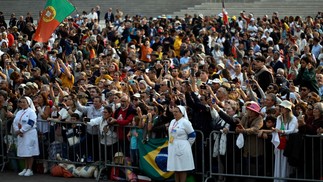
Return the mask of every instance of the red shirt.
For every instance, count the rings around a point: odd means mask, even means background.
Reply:
[[[118,125],[119,123],[118,132],[118,136],[120,140],[124,139],[124,129],[126,128],[122,127],[130,124],[128,123],[131,123],[133,119],[134,115],[133,113],[132,113],[127,116],[127,112],[128,112],[130,105],[128,108],[124,110],[120,108],[118,113],[115,112],[114,115],[115,120],[116,118]]]
[[[8,47],[11,47],[13,45],[14,41],[14,37],[11,33],[7,35],[8,43]]]

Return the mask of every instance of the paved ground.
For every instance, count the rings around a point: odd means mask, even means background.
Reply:
[[[54,177],[48,174],[35,174],[32,176],[28,177],[24,177],[18,176],[18,174],[14,172],[9,171],[5,171],[5,172],[0,173],[0,181],[3,182],[59,182],[93,182],[97,181],[93,178],[85,179],[87,178],[68,178],[58,177]],[[103,181],[102,179],[101,181]],[[105,182],[107,182],[106,180]]]

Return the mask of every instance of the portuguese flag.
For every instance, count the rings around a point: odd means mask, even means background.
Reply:
[[[65,0],[47,0],[47,2],[40,18],[36,32],[33,39],[36,41],[41,42],[47,42],[51,35],[59,24],[69,15],[75,10],[75,8],[69,1]]]

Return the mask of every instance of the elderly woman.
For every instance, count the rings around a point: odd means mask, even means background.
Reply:
[[[263,141],[257,139],[257,135],[260,128],[261,129],[263,125],[263,118],[260,112],[260,106],[255,102],[251,102],[246,108],[246,114],[241,118],[241,122],[237,125],[236,129],[236,133],[241,133],[245,135],[244,145],[243,152],[243,162],[245,165],[245,169],[244,173],[246,173],[254,175],[257,173],[257,170],[262,170],[256,168],[256,164],[259,160],[260,158],[263,154]]]
[[[17,156],[23,158],[25,162],[25,169],[17,175],[22,176],[32,176],[33,174],[32,168],[33,164],[33,156],[38,156],[40,152],[39,153],[39,148],[37,132],[36,127],[37,120],[37,116],[35,110],[32,100],[28,97],[20,97],[19,104],[21,110],[17,112],[13,124],[14,131],[18,136]]]
[[[171,122],[168,129],[169,133],[168,157],[167,160],[167,171],[175,171],[175,182],[186,182],[187,172],[188,171],[195,169],[193,156],[191,146],[195,142],[196,135],[191,123],[188,119],[185,106],[178,106],[173,109],[174,118]]]
[[[293,115],[292,110],[292,103],[286,100],[285,100],[280,103],[279,108],[280,106],[280,114],[277,119],[275,128],[273,128],[274,133],[273,134],[273,141],[272,139],[273,142],[275,138],[275,134],[277,137],[277,134],[285,136],[293,133],[297,133],[298,131],[298,123],[297,118]],[[283,155],[284,151],[284,148],[280,148],[280,147],[276,145],[274,153],[275,153],[275,158],[274,177],[277,178],[284,178],[289,177],[290,169],[288,162],[287,164],[287,159],[288,158]],[[282,143],[282,137],[280,137],[280,143]],[[282,180],[273,180],[277,182]]]
[[[308,176],[315,179],[319,179],[320,175],[320,160],[311,160],[314,159],[320,159],[320,146],[321,146],[320,142],[321,142],[320,138],[314,137],[305,137],[305,147],[304,145],[307,154],[306,157],[305,163],[307,175]],[[304,122],[304,119],[300,118],[299,121],[299,132],[303,134],[311,135],[315,135],[320,134],[320,129],[323,128],[323,103],[321,102],[317,102],[319,103],[315,103],[312,107],[312,110],[314,118],[312,122]],[[312,172],[314,172],[314,176],[312,176]],[[322,170],[321,175],[323,172]]]

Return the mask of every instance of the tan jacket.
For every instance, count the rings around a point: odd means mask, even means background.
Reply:
[[[263,140],[258,138],[257,135],[257,134],[259,130],[263,125],[263,119],[261,115],[255,118],[252,118],[247,115],[246,115],[241,119],[241,123],[244,128],[245,128],[244,139],[244,148],[243,155],[244,157],[248,157],[250,154],[250,157],[255,157],[263,155]]]

